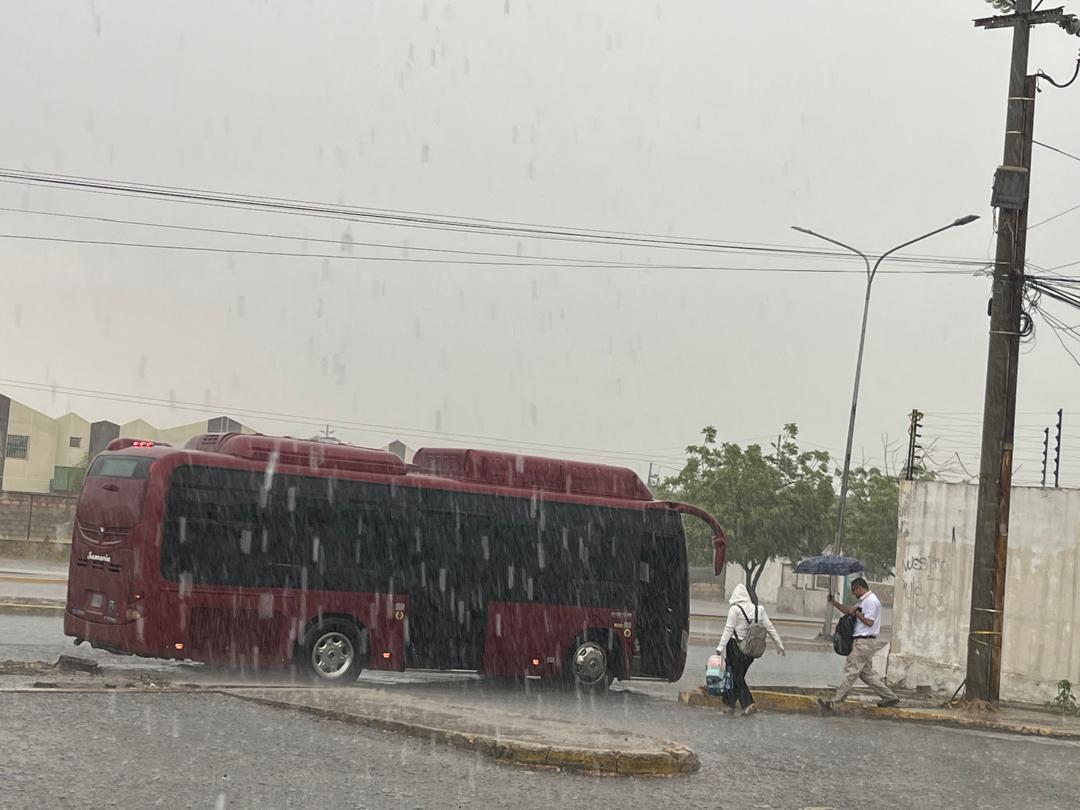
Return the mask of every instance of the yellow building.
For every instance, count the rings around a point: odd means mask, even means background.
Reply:
[[[0,490],[36,493],[73,493],[78,491],[86,464],[113,439],[122,437],[164,442],[176,446],[181,446],[194,436],[210,432],[233,432],[254,433],[252,429],[224,416],[165,429],[160,429],[142,419],[120,425],[107,421],[91,422],[72,412],[54,419],[0,393],[0,483]]]

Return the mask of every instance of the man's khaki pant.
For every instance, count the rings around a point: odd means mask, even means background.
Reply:
[[[874,657],[887,643],[879,639],[861,639],[856,637],[853,642],[852,652],[847,656],[843,672],[844,677],[833,698],[833,703],[838,704],[844,700],[852,690],[856,681],[860,679],[884,700],[894,700],[898,697],[886,684],[882,677],[873,670],[872,663]]]

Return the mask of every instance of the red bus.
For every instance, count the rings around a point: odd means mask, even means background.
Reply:
[[[680,678],[685,663],[689,616],[688,577],[683,513],[703,519],[713,531],[717,572],[724,565],[725,537],[713,518],[692,506],[656,500],[634,472],[622,468],[477,450],[422,449],[409,466],[390,452],[259,435],[205,434],[180,447],[119,438],[93,460],[76,511],[64,627],[66,635],[116,653],[190,660],[254,669],[296,666],[326,681],[352,681],[363,668],[401,671],[407,667],[474,670],[491,675],[566,678],[585,688],[605,689],[614,677]]]

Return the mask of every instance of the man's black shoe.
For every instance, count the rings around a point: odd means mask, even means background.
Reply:
[[[832,703],[819,697],[817,702],[823,714],[827,714],[831,715],[836,714],[836,710]]]
[[[882,700],[877,703],[877,706],[883,708],[889,708],[898,706],[901,701],[897,698],[893,698],[895,699]]]

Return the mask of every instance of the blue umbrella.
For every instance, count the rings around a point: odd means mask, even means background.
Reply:
[[[798,574],[810,574],[842,576],[863,571],[865,566],[857,559],[853,557],[832,555],[818,555],[803,559],[794,566],[794,572]]]

